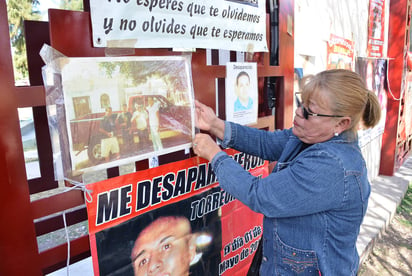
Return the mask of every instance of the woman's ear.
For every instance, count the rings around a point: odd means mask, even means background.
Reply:
[[[339,119],[335,127],[335,132],[341,133],[350,128],[351,124],[351,118],[347,116],[346,117],[340,118]]]

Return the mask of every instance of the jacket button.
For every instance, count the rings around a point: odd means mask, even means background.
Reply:
[[[267,262],[267,260],[268,260],[266,256],[263,256],[262,260],[263,262]]]

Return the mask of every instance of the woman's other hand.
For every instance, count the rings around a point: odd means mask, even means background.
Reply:
[[[196,126],[197,127],[202,130],[207,131],[214,135],[220,139],[223,139],[224,133],[225,124],[223,120],[219,119],[216,115],[213,109],[208,106],[203,104],[196,100],[195,102],[196,112],[196,116],[195,120]]]
[[[216,143],[208,134],[199,133],[195,135],[195,137],[193,141],[193,149],[195,154],[210,161],[211,161],[216,154],[222,150],[220,148]]]

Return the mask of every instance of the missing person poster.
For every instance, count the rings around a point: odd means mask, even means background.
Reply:
[[[64,113],[60,118],[67,124],[68,148],[73,172],[101,169],[128,163],[147,158],[189,148],[194,136],[194,102],[190,63],[188,58],[181,56],[166,56],[162,57],[110,57],[88,58],[64,58],[60,59],[61,67],[61,87],[64,98]]]
[[[354,62],[354,42],[350,40],[331,34],[328,42],[327,53],[327,69],[342,69],[353,70]]]
[[[90,0],[93,41],[93,47],[147,48],[203,48],[253,52],[267,52],[266,31],[266,1],[260,0],[175,0],[171,1],[143,0],[132,1]]]
[[[258,104],[257,66],[257,64],[249,62],[245,63],[233,62],[226,63],[226,81],[225,85],[226,99],[225,97],[226,105],[226,120],[244,125],[254,124],[257,122]]]
[[[262,215],[254,212],[220,188],[209,163],[203,159],[195,157],[181,161],[87,185],[90,192],[87,202],[91,251],[95,275],[145,275],[156,272],[167,275],[246,275],[252,261],[262,233]],[[268,162],[258,158],[228,148],[227,153],[247,170],[257,177],[266,177],[268,173]]]
[[[387,76],[387,59],[366,58],[358,57],[356,60],[356,72],[363,78],[368,89],[376,94],[378,98],[381,108],[381,118],[378,124],[373,128],[359,131],[359,142],[361,146],[366,145],[369,141],[377,136],[382,135],[384,131],[387,111],[388,99],[388,85],[386,76]]]
[[[376,58],[383,57],[384,36],[385,24],[385,0],[370,0],[369,5],[369,12],[368,31],[368,35],[367,52],[368,56]]]
[[[400,122],[399,131],[400,140],[405,141],[407,140],[410,135],[412,135],[412,73],[408,71],[407,78],[407,86],[405,90],[404,101],[404,108],[401,120]]]

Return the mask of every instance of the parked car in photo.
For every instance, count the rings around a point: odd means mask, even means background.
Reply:
[[[186,105],[182,106],[172,104],[167,98],[161,95],[133,95],[128,98],[127,106],[129,113],[134,114],[136,104],[146,107],[149,98],[151,97],[160,104],[159,111],[159,127],[160,137],[162,141],[177,140],[168,144],[166,142],[166,147],[174,146],[177,143],[187,143],[191,142],[192,136],[192,122],[191,107]],[[72,150],[79,152],[86,150],[90,161],[94,164],[98,163],[102,161],[100,144],[103,137],[99,130],[101,122],[105,114],[103,111],[99,113],[93,113],[84,115],[70,121],[70,126],[72,142]],[[129,155],[136,154],[146,149],[139,148],[139,141],[135,124],[131,124],[131,132],[136,151],[131,151],[124,153]],[[115,134],[118,139],[121,150],[124,143],[121,131],[119,125]],[[113,115],[122,111],[113,109]]]

